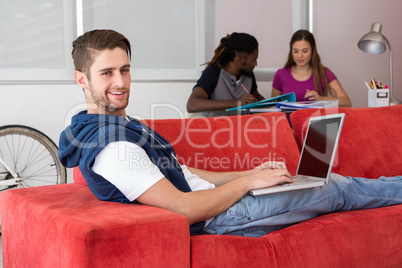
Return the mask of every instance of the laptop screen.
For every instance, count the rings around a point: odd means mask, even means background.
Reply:
[[[310,124],[306,134],[305,143],[302,151],[297,174],[300,175],[310,176],[323,178],[325,179],[330,171],[331,158],[335,156],[334,150],[336,150],[337,136],[341,126],[342,117],[333,117],[331,118],[318,118],[320,119],[311,118]]]

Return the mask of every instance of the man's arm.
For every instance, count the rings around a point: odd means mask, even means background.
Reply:
[[[274,185],[283,182],[291,182],[290,175],[284,166],[274,165],[275,162],[267,162],[249,171],[233,172],[226,172],[220,173],[190,169],[201,176],[202,179],[208,180],[218,186],[214,189],[208,190],[195,191],[187,193],[179,191],[170,181],[165,178],[156,165],[152,163],[144,149],[135,144],[124,141],[110,143],[98,154],[92,167],[93,171],[104,177],[116,187],[130,201],[136,200],[144,204],[163,208],[183,215],[188,218],[190,225],[194,223],[209,219],[223,212],[242,197],[251,189],[256,189]]]
[[[257,101],[257,99],[254,95],[246,94],[239,98],[235,100],[213,100],[209,99],[206,91],[198,86],[193,89],[192,93],[189,98],[187,104],[187,111],[191,113],[194,112],[204,111],[219,110],[223,110],[252,103]]]
[[[258,101],[264,100],[265,99],[258,91],[257,89],[254,93],[251,94],[256,98],[257,102]]]
[[[195,174],[201,178],[215,185],[216,186],[220,186],[228,182],[241,176],[253,175],[253,174],[258,172],[261,169],[287,169],[285,162],[271,161],[267,161],[253,169],[242,171],[220,172],[215,172],[188,167],[187,168],[191,173]]]
[[[241,176],[250,175],[252,174],[252,170],[243,171],[227,172],[215,172],[188,167],[187,168],[191,173],[195,174],[201,178],[215,185],[216,186],[220,186],[228,182]]]
[[[232,172],[231,176],[223,173],[222,175],[226,176],[227,183],[222,184],[213,189],[200,191],[195,191],[186,193],[178,190],[165,178],[161,179],[136,199],[143,204],[159,207],[178,213],[187,217],[190,225],[215,217],[226,210],[245,195],[249,190],[272,186],[284,182],[292,182],[289,172],[285,169],[265,169],[261,168],[252,170],[247,172],[241,172],[236,175]],[[217,177],[219,173],[212,175]],[[211,176],[209,173],[209,179]]]

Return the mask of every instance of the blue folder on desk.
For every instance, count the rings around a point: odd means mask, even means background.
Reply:
[[[251,108],[265,108],[275,106],[279,103],[284,102],[294,102],[296,101],[296,97],[294,92],[293,92],[275,97],[268,99],[263,100],[250,104],[232,108],[228,109],[227,110],[227,111],[244,110],[248,110]]]

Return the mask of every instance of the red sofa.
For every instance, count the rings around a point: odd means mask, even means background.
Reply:
[[[172,212],[149,206],[99,201],[89,190],[78,169],[74,169],[74,183],[42,187],[7,190],[0,195],[4,267],[282,267],[402,267],[402,205],[374,209],[327,214],[283,229],[258,238],[211,235],[190,236],[186,218]],[[212,170],[240,170],[253,167],[267,160],[285,161],[292,174],[296,172],[299,150],[308,116],[323,114],[325,110],[306,109],[292,113],[290,117],[294,132],[290,127],[285,115],[281,113],[260,114],[228,117],[185,119],[146,120],[146,123],[166,137],[175,147],[179,161],[190,166]],[[332,171],[340,174],[375,178],[381,175],[402,175],[402,148],[400,140],[402,129],[402,106],[378,108],[342,108],[328,112],[344,112],[346,116],[338,150],[338,160]]]

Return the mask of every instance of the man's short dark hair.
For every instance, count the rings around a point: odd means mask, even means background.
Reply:
[[[75,70],[80,71],[84,73],[89,77],[89,69],[92,65],[95,59],[95,56],[100,52],[107,49],[111,50],[118,47],[122,49],[127,52],[129,59],[131,59],[131,46],[129,41],[126,37],[119,33],[113,30],[93,30],[85,33],[77,38],[72,44],[73,45],[72,56],[75,66]]]

